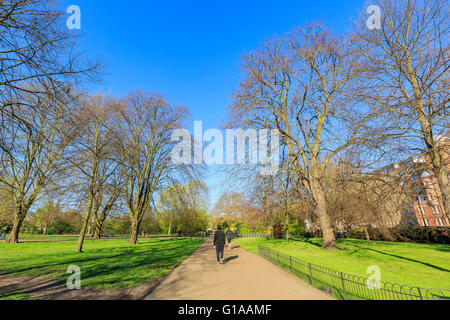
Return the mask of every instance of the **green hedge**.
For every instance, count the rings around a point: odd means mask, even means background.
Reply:
[[[404,242],[406,241],[422,243],[435,243],[450,244],[450,227],[416,227],[396,226],[396,227],[388,229],[388,232],[382,232],[378,229],[370,228],[368,229],[371,240],[378,241],[389,241]],[[346,233],[347,237],[358,239],[365,239],[364,233],[358,230],[351,230]]]

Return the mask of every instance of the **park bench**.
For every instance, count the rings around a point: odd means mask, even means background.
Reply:
[[[102,234],[101,233],[100,238],[109,238],[112,237],[110,238],[114,237],[114,234]]]

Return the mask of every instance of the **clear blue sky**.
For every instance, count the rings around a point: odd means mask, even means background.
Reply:
[[[262,41],[269,39],[275,35],[281,35],[308,22],[320,21],[328,25],[335,31],[343,32],[350,26],[350,18],[365,8],[365,0],[269,1],[265,0],[249,1],[241,0],[211,1],[155,1],[69,0],[62,3],[69,5],[78,5],[81,9],[81,32],[83,36],[79,48],[92,57],[102,57],[108,74],[100,85],[92,86],[91,91],[111,91],[113,95],[125,94],[135,88],[160,92],[166,95],[171,103],[189,107],[192,113],[192,119],[186,126],[190,131],[194,120],[203,120],[203,129],[216,128],[227,115],[227,109],[232,91],[237,87],[240,77],[240,57],[251,49],[257,48]],[[211,188],[210,196],[212,205],[217,198],[221,183],[221,176],[215,173],[215,168],[210,168],[207,181]]]

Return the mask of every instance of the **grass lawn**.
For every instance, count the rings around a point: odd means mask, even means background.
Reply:
[[[0,297],[0,301],[3,300],[36,300],[29,295],[24,293],[16,292],[12,293],[10,293],[5,295],[1,295]]]
[[[27,242],[16,244],[10,244],[0,243],[0,271],[18,275],[35,275],[53,277],[64,283],[70,275],[65,272],[69,265],[78,265],[81,270],[81,282],[82,288],[113,289],[122,289],[134,287],[145,281],[166,275],[202,244],[204,240],[200,239],[141,239],[139,245],[130,245],[127,240],[87,240],[83,246],[84,253],[75,253],[76,241],[45,241]]]
[[[346,250],[327,251],[320,248],[323,239],[290,240],[288,245],[285,240],[275,239],[268,240],[264,239],[256,239],[243,238],[232,240],[250,252],[257,253],[258,244],[276,251],[316,264],[324,266],[337,271],[359,275],[365,278],[371,276],[365,272],[369,266],[376,265],[380,267],[381,273],[381,280],[385,282],[392,282],[425,288],[433,288],[450,290],[450,245],[440,244],[422,244],[412,243],[376,242],[369,244],[365,241],[352,239],[338,239],[339,244]]]

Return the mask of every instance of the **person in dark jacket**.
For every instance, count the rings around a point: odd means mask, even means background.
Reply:
[[[226,237],[227,243],[229,250],[231,250],[231,244],[232,236],[232,232],[229,227],[226,233]]]
[[[217,230],[214,234],[214,241],[213,239],[214,248],[216,249],[216,253],[217,259],[218,264],[223,264],[223,255],[225,243],[225,234],[221,229],[221,228],[220,224],[217,228]]]

